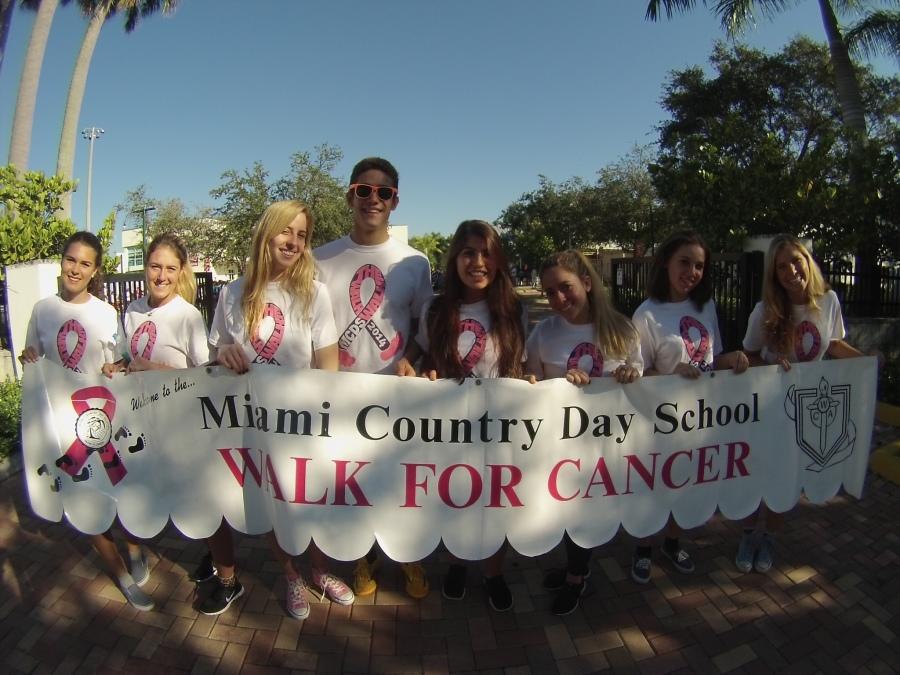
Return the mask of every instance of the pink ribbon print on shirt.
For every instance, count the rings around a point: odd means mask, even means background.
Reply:
[[[130,351],[134,357],[139,356],[150,361],[157,339],[157,328],[155,324],[152,320],[146,320],[136,329],[132,336],[130,343]],[[146,342],[141,350],[141,341],[146,335]]]
[[[386,287],[386,280],[381,270],[374,264],[365,264],[358,268],[351,280],[349,288],[349,297],[352,310],[355,316],[344,330],[339,340],[339,359],[342,366],[347,367],[352,366],[356,360],[349,352],[349,348],[364,329],[379,348],[381,361],[388,361],[401,349],[403,342],[402,334],[398,332],[390,341],[381,329],[373,320],[374,315],[384,302]],[[367,302],[363,303],[362,296],[362,284],[370,278],[374,283],[374,289]]]
[[[804,320],[795,328],[795,352],[798,362],[806,362],[815,360],[820,355],[821,345],[821,336],[816,326],[811,322]],[[808,342],[810,348],[806,349],[807,339],[807,335],[811,338]]]
[[[79,390],[72,394],[71,401],[74,409],[78,415],[75,426],[76,438],[62,457],[56,460],[56,466],[71,476],[75,482],[87,481],[92,475],[92,470],[85,466],[92,452],[98,452],[104,468],[113,486],[118,483],[128,474],[111,440],[112,434],[112,421],[116,407],[115,398],[107,388],[102,386],[91,386]],[[94,407],[88,402],[92,400],[103,400],[102,407]]]
[[[689,363],[703,371],[707,371],[711,370],[711,364],[706,359],[711,346],[711,342],[709,333],[705,326],[698,320],[691,316],[683,316],[680,321],[680,333],[689,359]],[[692,329],[698,332],[698,337],[696,341],[691,335]]]
[[[468,318],[460,321],[459,325],[460,337],[467,333],[472,333],[474,336],[474,340],[466,355],[459,354],[462,358],[462,365],[464,370],[467,375],[471,375],[475,367],[484,355],[487,342],[487,333],[483,325],[474,318]]]
[[[604,363],[603,358],[593,343],[587,342],[582,342],[575,346],[570,355],[567,361],[566,370],[578,369],[580,361],[586,356],[590,356],[592,364],[589,370],[586,370],[591,377],[597,377],[602,376]]]
[[[274,357],[283,340],[285,329],[285,318],[282,310],[276,305],[272,303],[267,303],[262,318],[272,318],[274,322],[273,329],[267,340],[263,341],[259,334],[259,325],[251,339],[251,345],[257,354],[254,363],[264,363],[274,365],[280,365]]]
[[[75,319],[68,319],[60,329],[57,335],[57,348],[63,367],[76,372],[81,372],[78,367],[87,347],[87,336],[84,327]],[[76,343],[70,353],[68,349],[68,336],[73,333],[76,335]]]

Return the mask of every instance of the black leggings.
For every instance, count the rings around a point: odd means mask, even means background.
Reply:
[[[573,542],[566,532],[564,539],[567,555],[567,572],[574,576],[584,576],[588,573],[589,567],[589,561],[592,553],[592,549],[583,548]]]

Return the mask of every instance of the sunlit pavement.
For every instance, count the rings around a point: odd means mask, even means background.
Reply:
[[[900,487],[870,474],[863,500],[840,495],[824,505],[799,504],[776,543],[775,567],[768,575],[738,573],[733,562],[740,527],[718,517],[684,537],[698,567],[694,575],[680,575],[656,555],[650,584],[639,586],[627,577],[632,539],[624,534],[594,554],[588,593],[575,613],[559,619],[548,612],[553,596],[541,587],[542,572],[563,562],[560,548],[534,560],[508,554],[504,573],[516,598],[514,610],[499,615],[488,607],[476,566],[470,566],[468,593],[461,603],[444,600],[439,589],[448,554],[438,550],[425,561],[432,592],[421,602],[406,597],[398,565],[382,564],[378,592],[350,607],[314,602],[310,618],[302,622],[287,617],[282,609],[283,584],[263,538],[238,537],[238,569],[246,591],[230,610],[216,618],[199,615],[192,607],[194,586],[185,576],[205,550],[201,543],[185,540],[171,527],[150,542],[152,576],[145,588],[158,608],[148,614],[132,609],[101,570],[86,538],[64,525],[44,521],[31,514],[20,473],[0,483],[0,672],[121,672],[184,673],[369,672],[402,673],[482,672],[503,674],[620,672],[747,673],[892,673],[900,670]],[[889,430],[877,428],[874,446],[884,443]],[[342,562],[336,569],[349,580],[352,565]]]

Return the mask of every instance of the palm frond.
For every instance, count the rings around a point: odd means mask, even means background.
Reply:
[[[755,27],[757,13],[770,20],[778,13],[796,4],[799,0],[716,0],[713,11],[720,19],[723,30],[732,37],[739,35],[749,28]]]
[[[664,10],[667,19],[671,19],[676,12],[686,12],[691,10],[697,5],[697,0],[651,0],[648,4],[645,16],[645,20],[657,21],[660,16],[660,10]],[[706,1],[702,0],[703,4],[706,5]]]
[[[845,34],[845,39],[851,52],[855,55],[871,58],[878,55],[893,56],[900,61],[900,11],[880,10],[871,13],[850,28]]]

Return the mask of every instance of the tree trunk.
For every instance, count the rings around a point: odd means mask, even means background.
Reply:
[[[14,6],[14,0],[0,0],[0,72],[2,72],[2,67],[8,35],[11,23]]]
[[[42,64],[52,22],[59,0],[41,0],[32,30],[26,54],[20,82],[12,129],[8,164],[12,164],[20,171],[27,170],[34,113]]]
[[[56,174],[70,180],[74,172],[75,148],[78,135],[78,125],[91,61],[100,33],[108,14],[110,2],[99,3],[90,19],[74,68],[68,94],[58,152]],[[72,193],[68,192],[62,198],[61,217],[71,219],[71,209]]]
[[[856,73],[830,1],[818,0],[835,75],[835,84],[849,147],[849,177],[853,193],[856,197],[855,212],[862,215],[863,220],[857,224],[858,244],[855,266],[856,278],[855,288],[860,313],[864,316],[870,316],[876,313],[880,296],[877,225],[865,203],[864,195],[872,183],[865,161],[865,151],[867,132],[863,103]]]

